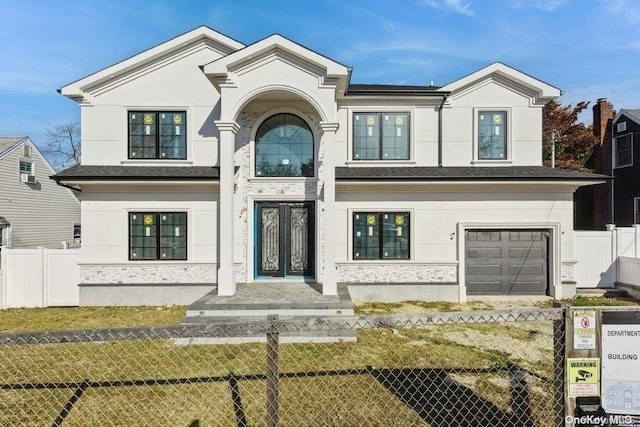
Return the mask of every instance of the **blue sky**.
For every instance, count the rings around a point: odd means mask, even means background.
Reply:
[[[568,103],[605,97],[614,103],[615,109],[640,107],[640,0],[361,0],[269,1],[221,0],[199,1],[107,0],[61,1],[0,0],[0,135],[28,135],[38,144],[44,144],[46,128],[79,119],[79,107],[72,101],[58,94],[56,89],[198,26],[206,25],[243,43],[250,44],[273,33],[278,33],[353,68],[352,83],[429,84],[444,85],[495,61],[501,61],[564,90],[561,102]],[[591,121],[590,113],[582,116],[584,121]]]

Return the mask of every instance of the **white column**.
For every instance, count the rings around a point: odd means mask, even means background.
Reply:
[[[235,135],[240,127],[235,121],[214,121],[220,133],[219,142],[220,195],[219,206],[219,226],[218,230],[219,242],[217,250],[219,260],[217,280],[218,296],[230,296],[235,294],[236,288],[234,269],[234,251],[235,247],[234,234],[234,207],[235,165],[234,161],[235,149]]]
[[[338,129],[338,122],[321,122],[320,125],[323,131],[322,140],[324,155],[323,163],[324,177],[323,189],[324,205],[324,226],[322,232],[322,236],[324,248],[322,279],[322,289],[324,295],[337,295],[337,275],[335,263],[335,245],[336,241],[334,228],[335,220],[335,146],[336,132]]]

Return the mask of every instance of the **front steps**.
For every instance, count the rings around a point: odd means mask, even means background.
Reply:
[[[264,325],[269,316],[278,316],[278,321],[309,321],[320,318],[328,318],[354,315],[354,306],[345,285],[338,285],[338,295],[322,295],[319,285],[300,282],[261,282],[248,284],[237,284],[236,294],[232,296],[218,296],[215,289],[188,307],[186,315],[181,321],[181,325],[206,325],[213,336],[179,339],[176,344],[210,344],[258,342],[266,342],[266,335],[264,329],[251,327],[257,323]],[[278,330],[280,343],[319,343],[355,341],[357,336],[356,330],[317,330],[311,325],[308,330]]]

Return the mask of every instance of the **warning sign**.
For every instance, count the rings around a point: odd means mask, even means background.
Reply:
[[[595,310],[575,310],[573,313],[573,318],[574,320],[573,325],[574,337],[573,341],[574,343],[573,348],[577,350],[587,350],[596,349],[596,314]]]
[[[595,396],[599,395],[600,372],[599,358],[567,358],[567,382],[569,386],[569,396],[573,397],[580,396]]]

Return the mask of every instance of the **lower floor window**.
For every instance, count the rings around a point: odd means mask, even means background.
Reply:
[[[409,259],[409,212],[358,212],[353,214],[353,260],[398,259]]]
[[[187,213],[151,212],[129,212],[129,260],[187,260],[187,240],[186,236],[187,228]]]

